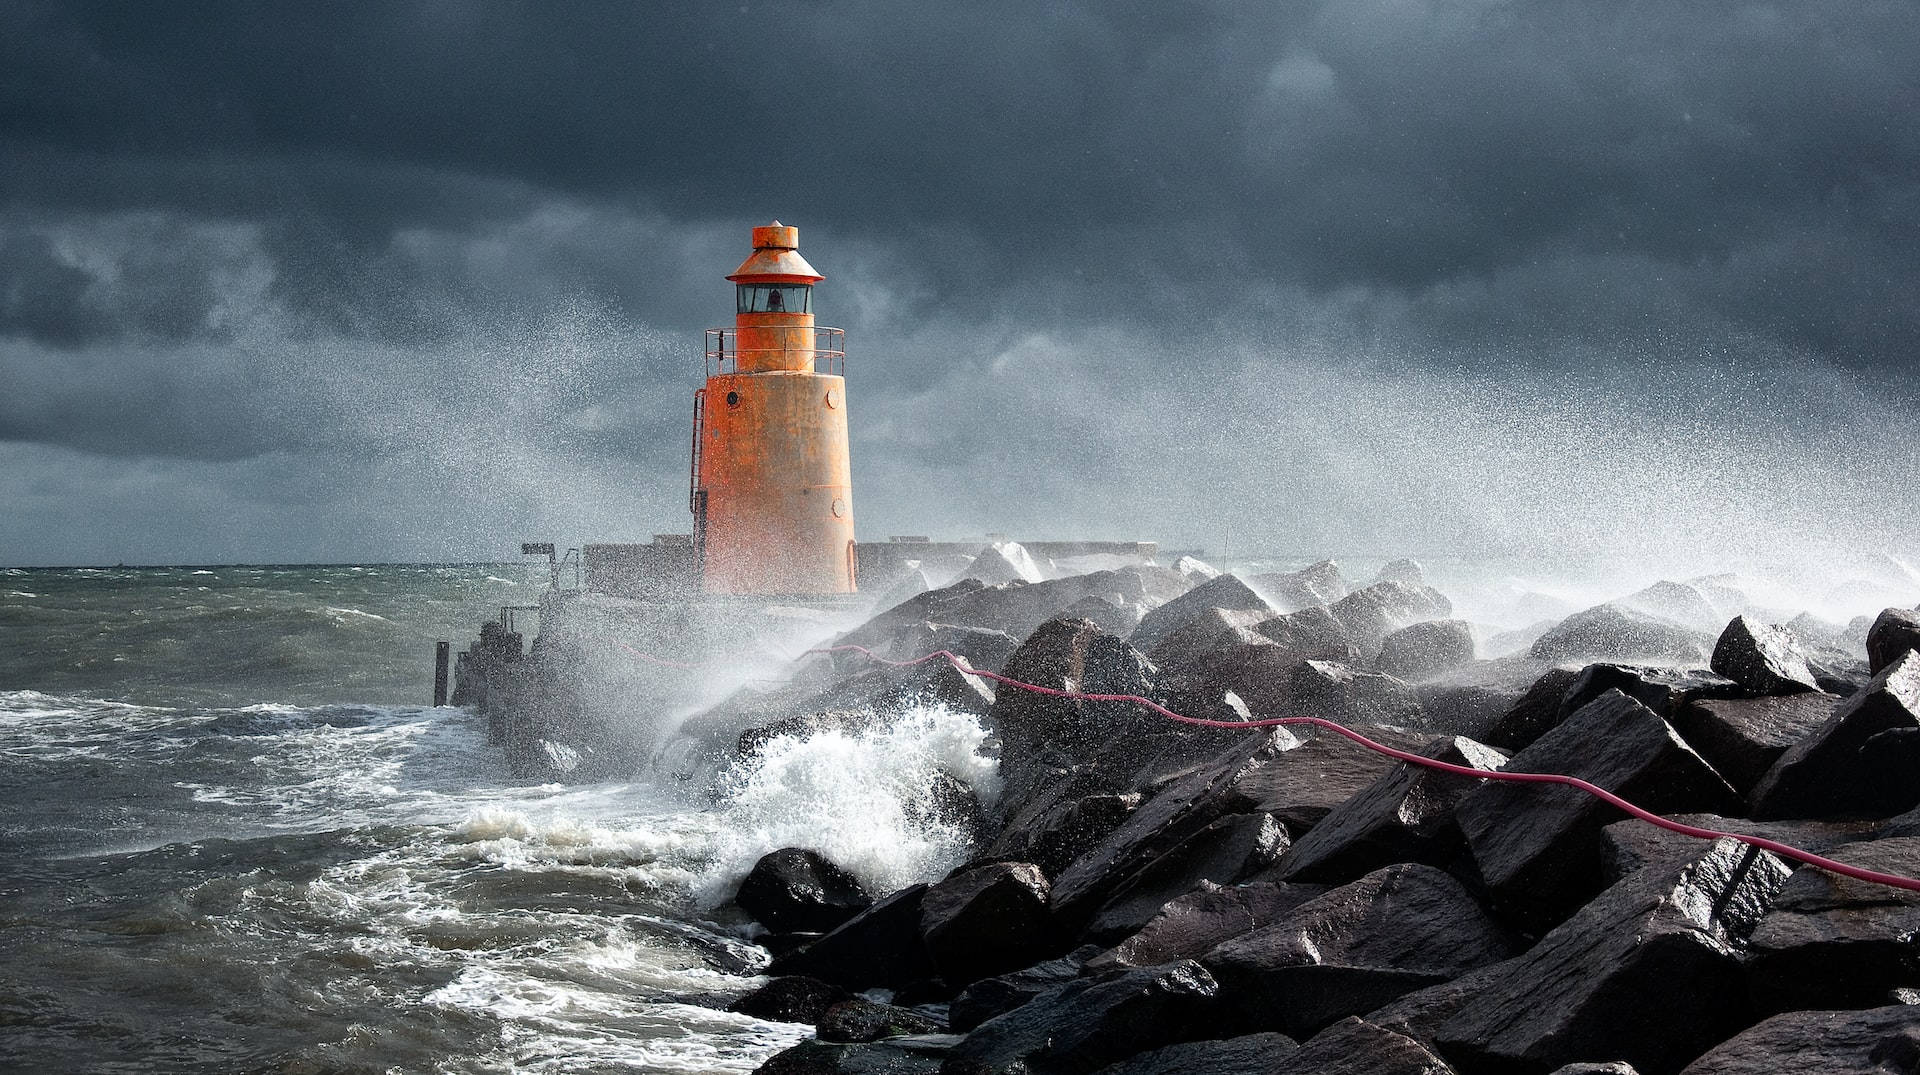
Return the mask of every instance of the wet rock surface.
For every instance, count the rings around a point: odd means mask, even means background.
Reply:
[[[944,1029],[939,1023],[907,1009],[881,1003],[862,997],[848,997],[829,1007],[818,1020],[815,1033],[822,1042],[870,1042],[903,1035],[937,1033]]]
[[[787,848],[774,851],[760,858],[742,882],[734,902],[773,932],[822,932],[834,929],[873,903],[853,877],[812,849]]]
[[[1787,882],[1752,938],[1752,988],[1755,999],[1768,1013],[1794,1009],[1868,1007],[1887,1001],[1895,988],[1920,988],[1920,893],[1893,889],[1803,866]],[[1920,837],[1896,837],[1854,844],[1832,850],[1831,857],[1852,865],[1908,877],[1920,876]]]
[[[1910,755],[1884,740],[1870,748],[1876,736],[1889,732],[1909,732],[1920,727],[1920,653],[1908,653],[1881,670],[1863,690],[1842,702],[1822,726],[1783,753],[1752,789],[1750,800],[1754,817],[1887,816],[1913,807],[1920,799],[1920,780],[1914,780]]]
[[[1920,650],[1920,609],[1889,608],[1883,611],[1869,627],[1866,638],[1866,651],[1870,673],[1877,674],[1907,653]]]
[[[767,969],[773,975],[805,975],[858,991],[878,986],[897,987],[932,977],[934,967],[922,944],[920,931],[922,902],[929,886],[923,884],[908,887],[887,897],[806,946],[775,958]]]
[[[1099,1075],[1191,1075],[1196,1072],[1214,1075],[1267,1075],[1288,1054],[1298,1048],[1298,1043],[1284,1035],[1268,1032],[1221,1040],[1199,1041],[1168,1046],[1140,1054],[1100,1070]]]
[[[987,1020],[1021,1006],[1041,993],[1079,978],[1088,960],[1098,954],[1097,946],[1087,946],[1068,955],[1045,961],[1008,973],[975,981],[965,987],[950,1003],[948,1020],[950,1028],[959,1032],[970,1031]]]
[[[1329,606],[1329,610],[1364,656],[1378,656],[1385,638],[1396,631],[1420,622],[1446,618],[1452,614],[1452,603],[1438,591],[1426,586],[1394,581],[1381,581],[1351,593]]]
[[[1280,613],[1236,575],[1222,574],[1201,584],[1147,613],[1127,641],[1137,649],[1147,651],[1168,635],[1199,618],[1210,610],[1253,610],[1271,616]]]
[[[1772,1016],[1717,1046],[1685,1068],[1682,1075],[1748,1075],[1760,1072],[1795,1072],[1825,1075],[1893,1075],[1920,1070],[1920,1008],[1907,1003],[1855,1011],[1798,1011]]]
[[[999,863],[971,870],[930,887],[921,903],[921,935],[936,974],[955,986],[1028,965],[1038,956],[1052,955],[1058,939],[1048,906],[1049,881],[1037,866],[1023,863]]]
[[[1471,626],[1462,620],[1433,620],[1405,627],[1385,637],[1376,665],[1378,671],[1408,682],[1427,679],[1452,670],[1474,659],[1476,646]]]
[[[1670,720],[1677,732],[1744,795],[1788,749],[1816,732],[1833,713],[1841,698],[1815,691],[1753,698],[1696,698],[1673,710]]]
[[[831,1006],[850,996],[846,989],[818,979],[802,976],[778,977],[730,1004],[728,1010],[764,1020],[816,1024]]]
[[[1350,1017],[1335,1023],[1278,1060],[1269,1070],[1280,1075],[1453,1075],[1454,1069],[1421,1042],[1356,1017]]]
[[[1713,671],[1760,695],[1787,694],[1818,689],[1814,675],[1793,635],[1782,627],[1761,623],[1743,615],[1730,621],[1717,640],[1709,663]]]
[[[1289,698],[1298,705],[1326,718],[1347,724],[1419,725],[1423,716],[1417,693],[1411,685],[1387,674],[1361,671],[1339,662],[1308,660],[1295,668],[1290,683]]]
[[[1152,1049],[1184,1041],[1198,1034],[1219,987],[1201,965],[1188,961],[1158,967],[1127,970],[1106,977],[1069,982],[1040,993],[1025,1004],[981,1024],[951,1049],[944,1071],[949,1075],[1089,1072]]]
[[[1711,635],[1667,620],[1613,604],[1601,604],[1568,617],[1539,637],[1528,650],[1532,657],[1543,660],[1626,661],[1684,662],[1697,665],[1705,663],[1714,641]]]
[[[1106,952],[1095,955],[1087,963],[1089,972],[1162,964],[1183,959],[1197,959],[1225,941],[1270,924],[1287,912],[1327,892],[1328,886],[1259,881],[1226,887],[1204,882],[1190,892],[1167,903],[1140,930]]]
[[[1227,884],[1240,881],[1272,864],[1288,848],[1288,832],[1269,814],[1254,813],[1223,816],[1153,860],[1118,886],[1087,928],[1086,937],[1095,942],[1116,941],[1138,931],[1154,918],[1165,904],[1199,887],[1202,883]]]

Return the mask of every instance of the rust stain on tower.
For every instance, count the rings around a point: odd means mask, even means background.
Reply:
[[[734,328],[707,330],[707,381],[695,396],[691,496],[696,550],[703,592],[719,594],[798,595],[855,592],[856,566],[842,329],[815,326],[811,289],[824,278],[797,251],[797,228],[774,224],[752,229],[753,254],[727,279],[736,284],[737,310]]]

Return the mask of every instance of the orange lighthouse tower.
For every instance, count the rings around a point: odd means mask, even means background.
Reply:
[[[753,253],[728,279],[737,285],[736,326],[706,332],[707,380],[695,396],[690,505],[694,518],[694,542],[704,592],[719,594],[797,595],[851,593],[857,589],[842,329],[815,326],[811,300],[813,285],[824,279],[797,251],[797,228],[775,223],[752,229]]]

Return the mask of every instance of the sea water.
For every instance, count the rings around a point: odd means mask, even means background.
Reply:
[[[758,855],[791,844],[818,847],[878,891],[942,875],[966,857],[965,837],[912,808],[943,768],[990,798],[998,787],[975,720],[932,708],[901,712],[883,731],[775,741],[697,795],[668,778],[562,785],[514,779],[473,713],[429,704],[434,639],[465,640],[503,605],[530,604],[546,578],[499,565],[7,570],[0,577],[0,1070],[113,1072],[447,1072],[748,1071],[810,1030],[726,1013],[724,1003],[751,988],[767,957],[727,898]]]

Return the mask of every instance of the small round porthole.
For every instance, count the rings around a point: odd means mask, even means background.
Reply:
[[[825,403],[828,409],[837,409],[840,403],[838,391],[830,387],[825,394]]]
[[[845,517],[847,510],[847,506],[845,500],[836,497],[831,504],[831,510],[834,517],[839,518]]]
[[[728,407],[738,407],[740,403],[740,394],[736,391],[729,391],[724,398]]]

